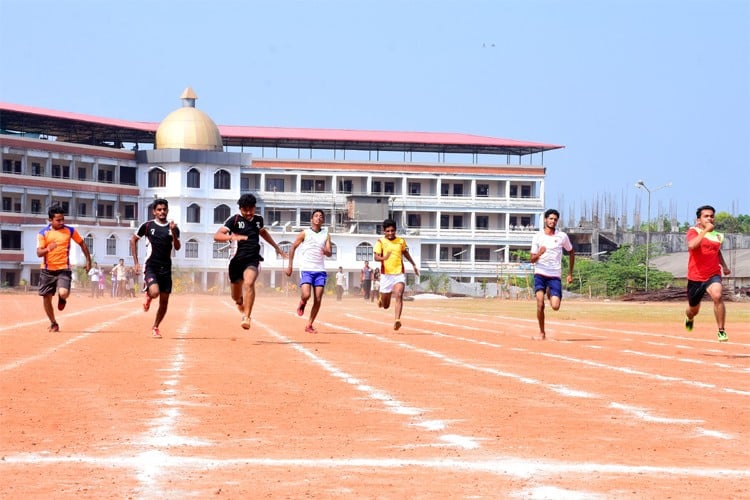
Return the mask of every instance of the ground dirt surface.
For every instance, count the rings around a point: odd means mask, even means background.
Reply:
[[[49,333],[41,298],[33,294],[0,294],[0,498],[413,498],[750,498],[750,304],[727,303],[728,343],[717,343],[712,303],[705,303],[690,334],[682,327],[684,304],[564,300],[560,312],[547,308],[547,341],[531,340],[538,332],[534,301],[489,299],[419,299],[405,303],[401,330],[393,332],[393,313],[355,297],[326,296],[313,334],[305,333],[306,318],[296,316],[297,297],[263,293],[257,297],[251,330],[242,330],[237,310],[228,296],[173,295],[158,340],[149,335],[157,304],[144,313],[140,299],[92,299],[84,291],[74,291],[64,312],[56,311],[61,332]]]

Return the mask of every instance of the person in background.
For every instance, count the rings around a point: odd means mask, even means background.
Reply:
[[[179,251],[181,247],[180,236],[180,231],[175,222],[167,219],[169,209],[167,199],[157,198],[152,202],[151,207],[154,218],[140,225],[131,238],[130,243],[131,253],[133,257],[134,269],[137,275],[140,268],[137,249],[137,243],[143,236],[148,240],[147,253],[143,270],[146,287],[146,297],[143,306],[144,311],[148,311],[152,300],[159,297],[159,305],[152,328],[152,338],[162,338],[159,327],[167,312],[169,300],[173,285],[172,276],[172,250]]]
[[[344,292],[348,288],[347,283],[347,275],[343,272],[343,268],[340,266],[337,273],[335,278],[336,280],[336,300],[341,302]]]
[[[99,296],[99,278],[100,270],[97,263],[94,261],[92,268],[89,270],[88,275],[90,280],[91,290],[91,298]]]
[[[369,261],[365,261],[360,273],[360,281],[365,301],[370,301],[371,293],[372,273],[373,269],[369,265]]]
[[[374,249],[374,260],[380,263],[380,280],[378,305],[385,309],[389,308],[392,295],[395,301],[394,310],[395,322],[392,330],[397,331],[402,327],[401,318],[403,306],[403,295],[406,283],[406,277],[403,259],[405,258],[412,264],[415,274],[419,277],[419,271],[409,252],[406,242],[403,238],[396,235],[396,222],[392,219],[386,219],[383,223],[384,237],[377,240]]]
[[[264,261],[261,255],[260,236],[275,249],[277,254],[286,258],[286,253],[284,253],[264,226],[263,218],[255,213],[257,201],[254,195],[248,193],[240,196],[238,200],[239,214],[231,215],[216,232],[214,236],[214,242],[226,242],[237,241],[237,246],[235,254],[230,261],[228,267],[228,272],[231,285],[231,296],[238,308],[242,314],[241,325],[242,329],[250,329],[252,312],[255,299],[255,284],[260,271],[260,262]]]
[[[372,285],[371,290],[371,302],[376,301],[374,300],[379,300],[380,280],[380,270],[376,268],[373,271]]]
[[[559,220],[559,212],[554,209],[548,209],[544,214],[544,227],[533,236],[531,248],[531,263],[535,264],[534,285],[537,307],[537,317],[540,330],[539,336],[534,338],[541,340],[546,340],[545,325],[545,296],[549,298],[550,306],[555,311],[560,309],[562,297],[562,264],[563,249],[569,253],[569,268],[566,280],[568,284],[572,283],[575,255],[571,242],[567,234],[557,229],[557,224]]]
[[[703,205],[697,209],[696,214],[697,219],[696,224],[687,231],[688,260],[687,287],[688,306],[685,313],[684,325],[687,331],[692,331],[695,317],[700,311],[701,301],[705,294],[709,295],[714,305],[714,314],[718,330],[718,342],[728,342],[728,336],[725,330],[725,319],[726,313],[723,297],[722,274],[729,275],[731,271],[725,261],[721,251],[724,235],[715,231],[715,209],[709,205]]]
[[[53,332],[59,332],[59,326],[56,320],[52,300],[56,292],[58,296],[57,310],[64,310],[71,290],[72,274],[70,263],[71,240],[80,246],[86,260],[85,268],[88,273],[91,269],[92,261],[88,247],[79,232],[71,226],[65,225],[64,221],[65,211],[58,205],[54,205],[48,209],[49,224],[37,234],[37,256],[43,258],[38,293],[43,299],[43,306],[50,323],[48,331]]]
[[[332,255],[332,249],[330,235],[326,229],[322,227],[325,220],[323,210],[317,209],[312,212],[311,219],[311,227],[300,231],[290,250],[288,266],[286,272],[287,276],[291,276],[295,254],[299,248],[300,257],[299,261],[301,298],[297,310],[298,316],[303,316],[305,307],[309,299],[313,295],[313,304],[310,311],[308,323],[305,328],[306,333],[318,333],[314,326],[314,322],[320,309],[327,279],[327,273],[325,269],[325,257]]]

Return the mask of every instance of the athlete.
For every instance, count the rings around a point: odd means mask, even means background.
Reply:
[[[389,308],[392,296],[395,302],[394,307],[394,323],[393,330],[397,331],[402,327],[401,318],[403,306],[403,297],[406,281],[406,277],[403,259],[406,258],[411,264],[415,274],[419,277],[419,271],[409,252],[406,242],[403,238],[396,235],[396,222],[392,219],[386,219],[383,223],[384,237],[377,240],[374,249],[374,260],[380,263],[380,280],[378,302],[378,306],[385,309]]]
[[[285,258],[285,254],[265,228],[263,218],[255,213],[257,200],[253,194],[242,194],[238,201],[239,213],[229,217],[214,235],[214,242],[238,242],[235,254],[229,262],[228,270],[231,286],[231,296],[242,314],[241,325],[242,329],[250,329],[252,311],[255,299],[255,284],[260,271],[260,264],[263,260],[260,251],[260,236],[275,249],[277,254]]]
[[[49,224],[37,234],[37,256],[43,258],[38,294],[43,297],[43,304],[45,312],[50,321],[49,332],[59,332],[59,326],[56,321],[52,299],[57,292],[58,298],[57,307],[60,311],[64,310],[71,290],[72,272],[70,264],[70,244],[71,240],[79,245],[86,259],[86,272],[91,271],[91,257],[88,247],[78,231],[74,228],[64,224],[64,210],[57,204],[48,209]]]
[[[694,318],[699,312],[702,299],[707,292],[714,304],[714,314],[718,328],[718,342],[728,342],[728,336],[725,330],[725,306],[723,300],[722,274],[729,275],[731,271],[724,260],[721,250],[724,235],[715,231],[714,219],[716,210],[710,205],[703,205],[696,210],[697,223],[687,231],[688,257],[687,290],[688,304],[684,324],[687,331],[692,331],[694,324]]]
[[[305,331],[309,333],[318,333],[314,326],[314,322],[320,309],[327,279],[327,273],[325,267],[325,257],[332,255],[332,249],[330,235],[322,226],[326,218],[322,210],[317,209],[312,212],[311,219],[311,227],[300,231],[289,252],[289,262],[286,272],[287,276],[291,276],[295,254],[299,248],[300,257],[299,261],[301,298],[297,310],[298,316],[303,316],[306,305],[312,294],[313,301]]]
[[[131,238],[130,245],[133,258],[135,274],[139,273],[139,263],[137,251],[137,243],[143,236],[148,240],[147,251],[143,270],[146,289],[146,297],[143,306],[144,311],[148,311],[152,300],[159,297],[159,305],[152,328],[152,338],[162,338],[159,327],[167,311],[170,296],[173,287],[172,274],[172,261],[171,257],[173,249],[177,251],[181,249],[180,231],[175,222],[167,219],[169,210],[167,199],[160,198],[154,200],[151,205],[154,218],[142,224]]]

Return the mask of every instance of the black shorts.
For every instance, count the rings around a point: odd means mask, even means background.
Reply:
[[[688,304],[692,307],[697,306],[703,298],[709,286],[714,283],[722,283],[720,275],[716,275],[703,282],[688,280],[687,287]]]
[[[231,283],[236,283],[244,279],[244,272],[247,268],[252,267],[259,271],[260,265],[260,260],[250,260],[236,257],[231,259],[228,268],[229,278]]]
[[[144,279],[148,289],[154,282],[158,285],[160,293],[171,293],[173,284],[172,279],[171,269],[163,266],[153,267],[149,266],[144,269]]]
[[[58,287],[64,289],[70,290],[72,277],[72,273],[71,270],[64,270],[50,271],[42,268],[40,275],[40,279],[38,293],[40,296],[53,295],[56,293]]]

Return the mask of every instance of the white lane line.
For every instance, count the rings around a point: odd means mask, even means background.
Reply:
[[[101,331],[110,329],[111,326],[131,317],[143,313],[139,311],[134,311],[124,316],[120,316],[116,320],[106,321],[87,329],[86,331],[79,335],[69,338],[57,345],[50,347],[44,351],[27,357],[17,359],[9,363],[0,366],[0,372],[11,370],[22,366],[28,363],[40,360],[50,356],[62,349],[87,338],[93,334]],[[62,335],[59,332],[51,335]]]
[[[419,427],[429,430],[442,430],[445,426],[445,422],[437,420],[424,420],[421,416],[429,411],[427,410],[406,405],[387,392],[370,386],[351,375],[338,368],[326,360],[318,356],[308,349],[275,331],[268,325],[261,322],[256,323],[265,329],[267,333],[288,345],[311,360],[333,376],[340,379],[366,394],[369,399],[378,401],[392,413],[412,417],[410,425]],[[465,449],[472,449],[480,447],[474,438],[451,435],[450,439],[445,441],[457,447]]]
[[[473,370],[513,379],[519,382],[537,385],[562,395],[571,397],[599,399],[603,401],[606,399],[599,395],[566,387],[558,384],[547,384],[541,381],[525,376],[467,363],[449,358],[437,352],[417,347],[401,341],[396,341],[375,335],[370,337],[382,342],[392,343],[404,348],[422,353],[428,356],[440,359],[447,363]],[[512,350],[588,364],[607,369],[618,369],[625,372],[638,374],[635,370],[626,369],[583,360],[533,351],[522,348],[513,348]],[[445,337],[466,342],[484,345],[496,348],[504,348],[501,345],[454,335],[448,335],[435,331],[416,328],[410,328],[414,331],[440,337]],[[609,402],[608,407],[622,411],[627,406],[614,402]],[[345,316],[365,321],[375,322],[376,321],[351,314]],[[330,326],[341,330],[353,331],[347,328],[331,324]],[[711,386],[708,384],[695,383],[692,385],[703,386]],[[654,417],[647,421],[654,423],[658,421]],[[657,377],[644,373],[640,374],[652,378]],[[711,433],[705,432],[701,434],[711,437]],[[460,329],[460,325],[448,325]],[[673,378],[661,377],[670,381]],[[694,422],[703,422],[701,419]],[[681,379],[674,378],[677,382]],[[640,416],[631,414],[631,416]]]
[[[56,313],[59,321],[64,321],[60,318],[78,317],[76,316],[87,315],[93,312],[105,309],[115,308],[130,301],[121,301],[123,302],[112,303],[91,307],[73,312],[67,312],[62,316],[60,312]],[[0,326],[0,333],[9,332],[12,334],[18,329],[28,326],[39,325],[49,325],[49,321],[45,316],[44,318],[29,321],[13,323],[13,324]]]
[[[750,478],[750,468],[739,469],[665,466],[639,466],[605,463],[567,463],[556,461],[531,460],[514,457],[501,457],[482,460],[436,459],[357,458],[325,459],[237,457],[228,459],[175,456],[157,450],[137,455],[114,456],[108,457],[80,455],[61,456],[49,454],[27,453],[4,456],[3,463],[12,464],[39,465],[69,463],[116,467],[137,468],[144,457],[157,464],[164,474],[174,474],[173,468],[216,469],[229,467],[235,470],[238,466],[275,468],[294,467],[324,469],[397,469],[407,467],[455,471],[485,472],[522,478],[536,478],[541,474],[551,475],[568,474],[594,474],[585,481],[606,480],[605,474],[621,475],[668,476],[687,478]]]

